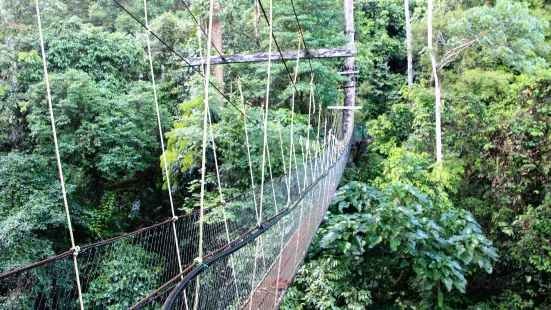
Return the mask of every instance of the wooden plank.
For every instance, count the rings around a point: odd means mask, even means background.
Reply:
[[[345,76],[348,75],[356,75],[360,72],[358,71],[350,71],[346,72],[342,71],[343,72],[337,72],[337,74]]]
[[[326,48],[324,49],[307,50],[309,51],[301,50],[299,53],[299,59],[331,58],[340,57],[348,57],[355,56],[357,52],[356,48]],[[243,63],[251,63],[268,61],[269,57],[269,53],[254,53],[252,54],[241,54],[225,55],[221,57],[211,57],[211,64],[216,65],[220,64]],[[297,58],[297,51],[282,51],[281,56],[279,52],[275,52],[271,54],[271,61],[292,60]],[[206,61],[205,57],[196,57],[192,58],[186,58],[182,65],[186,67],[193,66],[199,66]]]

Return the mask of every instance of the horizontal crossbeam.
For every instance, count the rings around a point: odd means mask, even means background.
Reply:
[[[299,51],[298,58],[303,59],[329,58],[342,57],[349,57],[357,55],[357,49],[345,48],[323,48],[325,49],[305,50]],[[213,57],[210,58],[210,63],[215,65],[237,63],[251,63],[268,61],[270,57],[270,53],[262,52],[263,53],[243,54],[236,54]],[[297,58],[297,51],[282,51],[281,54],[279,52],[271,53],[271,61],[292,60]],[[183,67],[197,66],[206,63],[206,57],[194,57],[192,58],[185,58],[183,62]]]
[[[332,110],[361,110],[362,108],[362,106],[328,106],[327,109]]]

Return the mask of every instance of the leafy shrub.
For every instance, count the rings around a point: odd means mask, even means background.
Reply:
[[[338,190],[333,201],[331,211],[326,217],[325,222],[318,235],[310,262],[301,271],[297,280],[300,300],[306,304],[306,309],[340,307],[347,309],[362,309],[354,306],[354,302],[369,302],[371,294],[375,300],[391,302],[397,299],[397,291],[405,286],[415,289],[423,299],[420,304],[429,309],[435,305],[440,307],[452,302],[455,293],[465,293],[468,274],[479,269],[492,273],[492,263],[497,261],[498,255],[492,244],[483,234],[479,225],[469,211],[455,208],[446,202],[431,198],[413,186],[396,183],[382,190],[357,182],[351,182]]]

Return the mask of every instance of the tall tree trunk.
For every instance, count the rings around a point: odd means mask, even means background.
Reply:
[[[432,22],[433,0],[428,0],[427,24],[428,36],[428,47],[430,54],[431,61],[434,80],[435,92],[435,113],[436,123],[435,127],[436,135],[436,155],[438,163],[442,162],[442,152],[441,129],[441,114],[440,110],[441,104],[441,93],[440,86],[437,69],[436,54],[432,39],[433,35]]]
[[[409,2],[408,0],[404,0],[405,19],[406,29],[406,38],[407,60],[407,67],[408,83],[408,87],[411,92],[413,85],[413,78],[412,55],[412,43],[411,24],[410,15]]]
[[[344,0],[344,31],[345,37],[349,40],[346,44],[346,48],[355,48],[355,44],[354,40],[355,36],[354,23],[354,9],[353,0]],[[349,80],[343,85],[345,98],[344,99],[344,106],[355,106],[355,87],[352,74],[347,74]],[[352,110],[344,110],[343,121],[344,132],[348,133],[349,130],[353,130],[352,126],[353,126]],[[349,72],[354,70],[354,57],[346,57],[344,61],[343,70],[345,72]]]
[[[223,52],[222,37],[222,23],[220,19],[213,17],[212,26],[212,42],[215,48],[217,49],[221,57]],[[223,93],[224,83],[223,70],[222,65],[216,65],[214,71],[215,78],[216,80],[217,86]],[[214,15],[218,14],[221,10],[221,5],[217,2],[215,2],[214,9]],[[220,94],[219,98],[220,100],[220,107],[223,108],[224,106],[224,97]]]

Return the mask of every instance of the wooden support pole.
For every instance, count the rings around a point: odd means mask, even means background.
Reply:
[[[355,50],[355,44],[354,40],[355,36],[354,23],[354,7],[353,0],[344,0],[344,32],[345,36],[348,40],[346,48]],[[345,97],[344,100],[344,106],[349,106],[351,107],[355,105],[355,87],[353,79],[353,76],[349,76],[348,81],[344,83],[343,88]],[[352,130],[353,125],[352,110],[344,110],[343,120],[344,132],[347,133]],[[352,55],[344,59],[343,72],[347,72],[354,71],[354,57]]]
[[[299,52],[299,59],[331,58],[338,57],[346,57],[355,56],[357,51],[355,47],[351,48],[347,47],[345,48],[329,48],[310,50],[307,52],[303,50]],[[239,54],[227,55],[220,57],[211,57],[211,64],[215,65],[237,63],[248,63],[268,61],[270,57],[269,53],[255,53],[251,54]],[[282,51],[281,55],[278,51],[271,54],[271,61],[294,60],[297,58],[297,51]],[[196,57],[192,58],[185,58],[183,65],[184,67],[195,66],[199,66],[206,61],[200,57]]]

